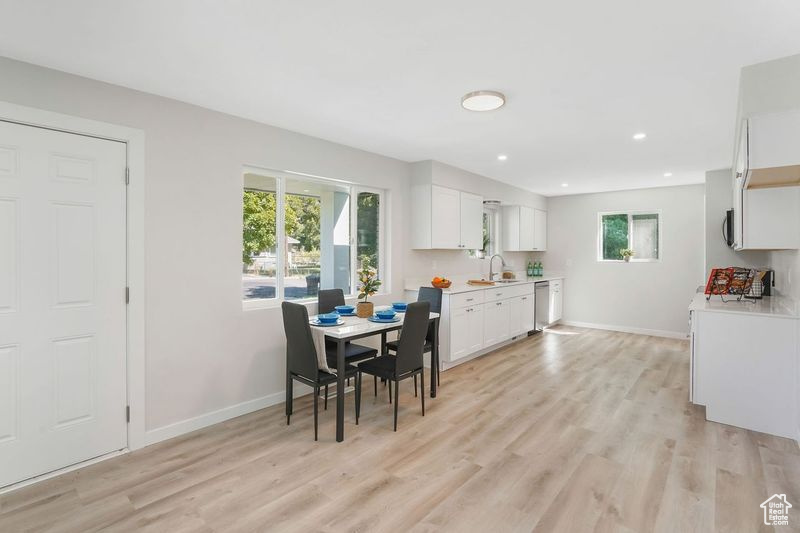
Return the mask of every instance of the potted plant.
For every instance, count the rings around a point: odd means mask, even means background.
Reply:
[[[370,267],[369,258],[365,256],[362,259],[362,268],[359,272],[359,277],[360,283],[358,299],[360,300],[357,305],[356,313],[358,317],[367,318],[373,315],[374,309],[374,303],[368,301],[368,297],[376,294],[382,282],[377,277],[377,271]]]
[[[625,262],[629,262],[631,257],[635,255],[635,252],[631,249],[622,249],[621,248],[620,253],[622,257]]]

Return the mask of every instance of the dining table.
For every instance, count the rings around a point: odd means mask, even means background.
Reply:
[[[392,322],[378,322],[356,316],[341,316],[340,323],[322,326],[315,324],[317,316],[310,317],[310,324],[313,332],[317,334],[324,334],[324,337],[336,343],[336,367],[331,369],[337,375],[336,400],[336,441],[341,443],[344,439],[345,366],[345,346],[347,342],[380,334],[381,340],[380,355],[386,354],[387,333],[401,330],[405,314],[399,311],[396,316],[400,319]],[[439,369],[439,348],[438,335],[440,315],[431,311],[429,319],[434,325],[431,354],[431,369],[430,394],[431,398],[435,398],[437,393],[437,381]],[[390,306],[374,308],[377,312],[382,309],[390,309]]]

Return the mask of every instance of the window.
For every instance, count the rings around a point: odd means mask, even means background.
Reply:
[[[598,217],[598,261],[623,261],[622,250],[628,249],[633,250],[634,254],[630,260],[636,262],[645,262],[658,261],[660,257],[660,212],[615,212],[613,213],[600,213]]]
[[[244,301],[293,300],[315,298],[320,288],[341,288],[347,296],[353,294],[356,288],[355,272],[366,260],[377,269],[380,277],[383,273],[382,237],[383,233],[382,210],[383,193],[358,187],[338,181],[247,168],[244,173],[242,250],[243,272],[242,288]],[[354,207],[352,197],[357,199]]]

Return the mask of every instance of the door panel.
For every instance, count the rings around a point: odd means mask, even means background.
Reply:
[[[432,209],[431,218],[432,222],[431,233],[431,246],[435,249],[460,249],[460,199],[458,191],[433,185],[432,190]]]
[[[483,198],[477,195],[461,192],[460,195],[460,242],[461,248],[472,250],[478,250],[483,248]]]
[[[127,444],[125,363],[126,359],[125,298],[126,272],[125,187],[126,145],[121,143],[0,121],[0,487],[124,448]]]

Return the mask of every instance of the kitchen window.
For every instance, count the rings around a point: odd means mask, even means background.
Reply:
[[[384,277],[384,191],[364,188],[340,181],[246,167],[243,179],[242,270],[242,296],[246,308],[288,300],[316,299],[319,289],[341,288],[346,296],[356,293],[356,272],[366,262],[378,270],[379,277]]]
[[[630,258],[630,262],[652,262],[660,260],[661,248],[661,232],[660,211],[635,211],[633,212],[610,212],[598,214],[598,261],[605,261],[620,262],[624,261],[622,250],[632,250],[634,255]]]

